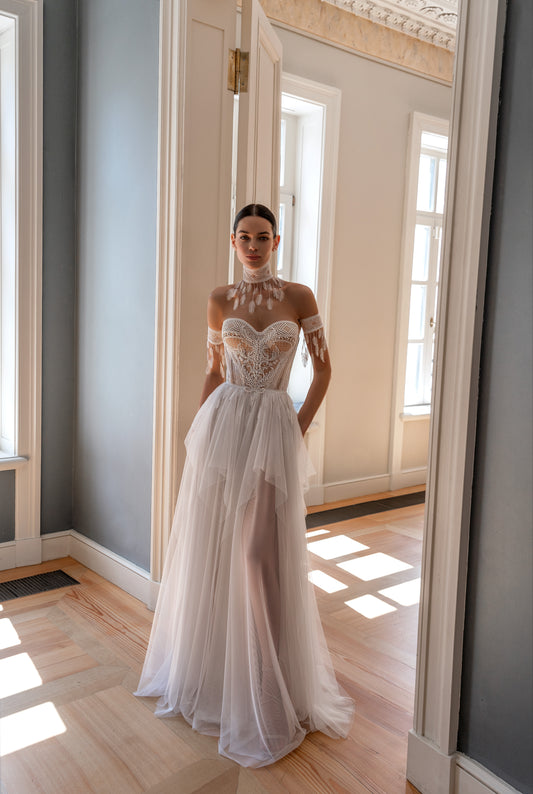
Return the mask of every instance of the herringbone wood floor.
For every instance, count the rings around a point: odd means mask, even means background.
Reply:
[[[416,791],[405,779],[407,736],[412,720],[418,605],[403,606],[379,590],[419,577],[423,515],[423,505],[368,516],[327,526],[328,534],[313,536],[310,541],[343,535],[365,544],[369,548],[343,560],[382,552],[413,567],[366,581],[336,566],[339,558],[327,560],[311,554],[312,568],[327,573],[348,587],[330,594],[316,588],[323,623],[339,680],[356,702],[356,717],[348,739],[337,741],[318,733],[308,736],[298,749],[272,766],[256,770],[244,769],[217,754],[217,739],[196,734],[181,718],[160,720],[153,717],[154,700],[134,698],[153,614],[141,603],[70,558],[0,573],[0,581],[60,568],[79,580],[81,585],[4,602],[0,614],[0,696],[0,713],[3,730],[0,764],[1,794],[87,794],[133,794],[138,791],[153,794],[252,794],[267,792],[378,794],[403,794]],[[376,596],[395,610],[371,619],[355,612],[344,602],[365,595]]]

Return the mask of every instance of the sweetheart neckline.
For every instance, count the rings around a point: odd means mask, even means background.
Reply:
[[[243,322],[247,325],[257,334],[262,334],[269,329],[275,325],[281,323],[289,323],[296,326],[299,330],[300,327],[298,323],[292,320],[277,320],[271,323],[261,330],[257,329],[246,320],[244,318],[232,317],[228,317],[223,320],[222,328],[226,322],[230,320],[237,320]]]

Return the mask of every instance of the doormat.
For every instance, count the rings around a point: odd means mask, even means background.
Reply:
[[[0,602],[69,586],[79,584],[79,582],[61,570],[57,570],[0,583]]]
[[[345,506],[308,514],[306,518],[307,530],[317,527],[345,520],[415,505],[423,504],[425,500],[425,491],[411,493],[352,505]]]

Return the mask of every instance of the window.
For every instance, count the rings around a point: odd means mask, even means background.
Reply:
[[[15,453],[16,346],[16,270],[17,248],[16,167],[16,84],[15,61],[15,20],[0,14],[0,455],[12,457]]]
[[[410,243],[407,260],[410,265],[410,280],[404,398],[404,414],[428,414],[430,408],[435,331],[437,319],[437,306],[447,159],[447,135],[442,133],[442,125],[437,119],[435,124],[425,124],[429,129],[414,124],[412,147],[413,157],[417,165],[416,200],[407,203],[414,209],[405,222],[412,228],[406,230]]]
[[[324,150],[325,116],[326,110],[324,104],[287,93],[282,93],[282,116],[280,156],[280,195],[279,218],[280,243],[277,259],[277,273],[281,278],[307,284],[316,294],[318,281],[320,236],[320,220]],[[296,407],[300,406],[308,390],[312,374],[312,366],[303,367],[299,349],[291,374],[288,391]]]

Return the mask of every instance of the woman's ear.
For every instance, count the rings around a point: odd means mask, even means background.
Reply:
[[[235,241],[235,234],[233,233],[231,233],[231,244],[233,248],[236,248]]]
[[[274,251],[278,248],[280,240],[280,235],[277,235],[274,239],[273,246],[272,250]]]

